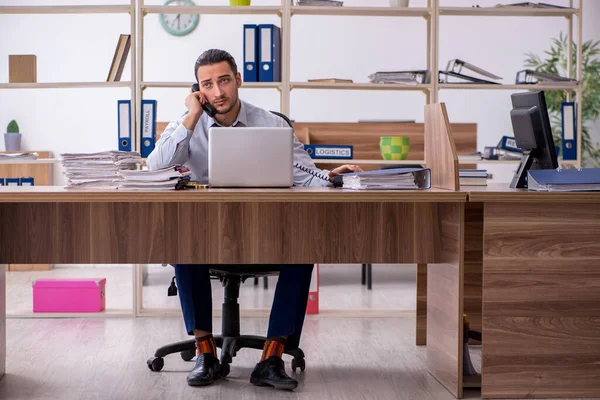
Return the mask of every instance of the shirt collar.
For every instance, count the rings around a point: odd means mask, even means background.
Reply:
[[[237,118],[231,126],[234,127],[238,126],[241,127],[247,127],[248,125],[247,114],[246,109],[245,102],[240,99],[240,107]],[[207,129],[214,126],[221,126],[215,119],[207,115],[207,119],[206,126]]]

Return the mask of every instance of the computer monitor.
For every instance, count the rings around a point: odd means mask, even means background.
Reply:
[[[544,92],[539,90],[534,92],[516,93],[511,96],[513,108],[510,113],[515,138],[517,146],[523,150],[523,154],[519,167],[510,184],[510,188],[527,188],[527,171],[531,169],[558,169],[558,161],[547,110]]]

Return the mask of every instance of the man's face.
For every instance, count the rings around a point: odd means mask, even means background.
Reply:
[[[238,99],[238,89],[241,85],[241,75],[239,72],[235,75],[226,61],[215,64],[200,66],[197,72],[197,76],[201,93],[205,96],[209,103],[214,106],[218,113],[225,114],[232,110],[237,103]]]

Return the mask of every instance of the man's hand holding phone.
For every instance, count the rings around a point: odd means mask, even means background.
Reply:
[[[202,104],[208,103],[206,99],[199,91],[198,84],[194,84],[191,91],[188,95],[185,100],[185,105],[189,111],[184,119],[183,124],[188,130],[194,130],[197,123],[201,116],[203,112]]]

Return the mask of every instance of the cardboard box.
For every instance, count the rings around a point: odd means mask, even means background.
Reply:
[[[37,60],[36,55],[9,55],[9,83],[37,83]]]

